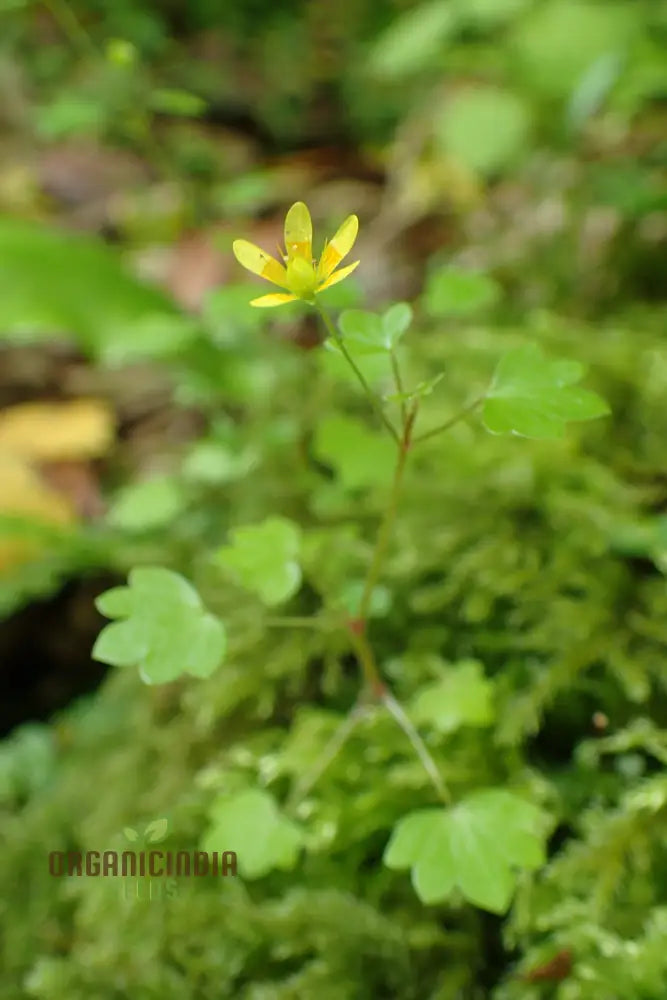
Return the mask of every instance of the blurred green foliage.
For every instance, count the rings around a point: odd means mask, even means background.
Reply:
[[[487,169],[500,169],[521,152],[530,122],[535,120],[540,135],[567,141],[567,125],[579,127],[603,105],[630,119],[651,100],[663,98],[667,84],[663,50],[667,25],[663,4],[654,0],[433,0],[407,4],[392,0],[343,0],[333,8],[322,0],[273,4],[260,0],[242,5],[194,2],[182,9],[169,2],[147,4],[137,0],[116,4],[55,0],[49,8],[59,31],[72,42],[71,51],[49,47],[31,58],[29,69],[45,99],[37,104],[36,126],[49,135],[88,133],[136,136],[141,110],[173,115],[243,111],[282,146],[304,139],[312,128],[323,138],[330,129],[362,142],[384,140],[426,87],[447,79],[455,90],[467,84],[490,86],[468,100],[456,95],[451,115],[445,114],[442,139],[457,152],[470,149],[475,166],[481,156]],[[31,42],[38,4],[27,1],[6,11],[5,53]],[[216,58],[187,59],[187,46],[207,36],[223,47]],[[497,102],[499,118],[483,137],[475,134],[491,99]],[[313,117],[326,90],[326,110],[320,129]],[[80,73],[79,58],[87,60],[88,73]]]

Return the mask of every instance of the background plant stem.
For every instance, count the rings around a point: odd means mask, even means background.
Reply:
[[[286,811],[292,811],[305,797],[340,751],[356,726],[367,710],[367,706],[358,701],[353,707],[337,728],[314,766],[296,786],[291,794],[286,806]]]

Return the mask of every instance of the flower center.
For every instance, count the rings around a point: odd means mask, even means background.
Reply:
[[[313,294],[317,285],[317,277],[316,272],[312,264],[299,256],[289,261],[287,268],[287,281],[290,291],[299,298],[310,298]]]

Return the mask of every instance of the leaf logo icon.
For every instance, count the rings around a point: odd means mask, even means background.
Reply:
[[[123,834],[128,841],[135,843],[141,839],[151,843],[155,843],[164,840],[167,834],[168,824],[168,820],[163,817],[151,821],[145,828],[142,835],[138,830],[131,827],[127,827],[123,829]]]
[[[167,834],[168,822],[167,818],[160,818],[150,822],[146,827],[144,831],[144,834],[149,842],[158,842],[164,840]]]

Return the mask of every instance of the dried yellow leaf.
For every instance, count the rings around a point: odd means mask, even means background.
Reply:
[[[73,508],[63,495],[49,488],[42,480],[38,473],[18,457],[0,451],[0,512],[14,514],[54,523],[68,523],[75,519]]]
[[[8,452],[0,452],[0,515],[15,515],[41,522],[64,525],[74,522],[76,518],[74,510],[65,497],[46,486],[36,472],[19,457]],[[0,575],[38,556],[44,546],[43,542],[33,538],[26,538],[0,528]]]
[[[0,412],[0,454],[9,453],[31,460],[52,461],[95,458],[101,456],[109,449],[114,437],[114,416],[109,406],[101,401],[91,399],[59,403],[34,402],[16,405]]]

